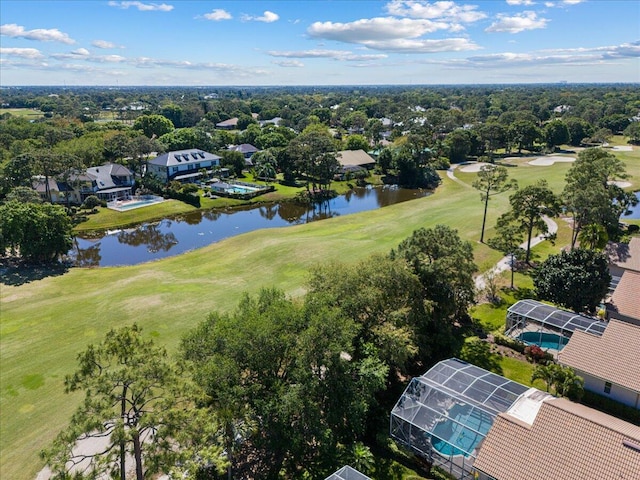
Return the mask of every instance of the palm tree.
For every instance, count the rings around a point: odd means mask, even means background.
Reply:
[[[605,247],[609,239],[608,234],[604,226],[597,224],[589,224],[582,228],[578,235],[578,239],[581,247],[592,250],[600,250]]]
[[[368,474],[374,469],[375,459],[373,455],[368,446],[365,445],[361,442],[356,442],[352,448],[352,458],[351,463],[352,467],[364,474]]]

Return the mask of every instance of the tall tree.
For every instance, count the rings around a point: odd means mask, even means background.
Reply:
[[[184,431],[185,421],[188,417],[184,408],[181,413],[177,407],[176,390],[172,390],[180,381],[177,371],[170,361],[164,348],[155,346],[153,341],[142,338],[140,327],[133,326],[110,330],[103,341],[96,345],[89,345],[87,349],[78,355],[79,369],[65,378],[66,392],[85,391],[85,398],[73,416],[68,427],[60,433],[49,450],[44,451],[43,455],[55,472],[74,475],[80,468],[94,476],[110,475],[123,480],[127,479],[127,458],[133,458],[136,480],[142,480],[155,473],[170,471],[175,464],[186,459],[180,457],[180,445],[176,443]],[[88,453],[76,447],[76,443],[91,438],[104,438],[99,449]],[[216,453],[209,458],[214,462],[221,457],[221,450],[210,447]]]
[[[561,120],[554,120],[544,125],[543,134],[544,140],[548,148],[552,149],[560,145],[569,143],[571,138],[567,125]]]
[[[534,231],[544,233],[548,233],[548,227],[542,216],[555,216],[559,211],[558,199],[549,188],[546,180],[540,180],[535,184],[527,186],[519,190],[510,197],[511,211],[505,214],[514,221],[525,234],[527,239],[527,244],[525,256],[525,261],[529,262],[530,258],[531,242]]]
[[[615,182],[627,178],[625,164],[613,154],[599,148],[591,148],[581,151],[576,161],[567,173],[565,186],[562,196],[567,211],[572,217],[572,236],[571,247],[574,248],[581,231],[586,225],[593,224],[603,225],[607,230],[616,230],[620,216],[629,205],[635,205],[637,201],[635,195],[622,190]]]
[[[136,119],[133,125],[133,130],[141,130],[148,138],[158,138],[167,133],[171,132],[175,128],[171,120],[162,115],[153,114],[151,115],[142,115]]]
[[[516,145],[518,149],[518,153],[521,153],[522,149],[526,149],[530,151],[533,149],[533,144],[540,138],[541,133],[535,123],[525,120],[517,120],[508,127],[507,134],[510,144]]]
[[[517,181],[514,179],[508,182],[508,172],[505,166],[489,165],[483,165],[478,173],[478,178],[473,182],[472,186],[481,192],[481,199],[484,203],[484,210],[480,242],[483,243],[488,205],[490,197],[504,192],[510,189],[517,189]]]
[[[473,261],[473,249],[470,243],[461,239],[456,230],[444,225],[437,225],[429,229],[422,228],[414,231],[412,235],[400,243],[396,250],[392,251],[392,258],[399,257],[404,259],[409,267],[418,277],[422,286],[424,299],[428,302],[436,331],[450,333],[453,323],[466,318],[468,308],[474,300],[475,287],[473,277],[477,268]],[[443,335],[441,348],[447,349],[449,343]]]
[[[192,365],[195,380],[204,389],[213,408],[231,408],[233,418],[250,418],[258,427],[252,437],[246,439],[258,452],[235,455],[235,469],[240,464],[256,467],[252,474],[245,472],[244,477],[279,478],[283,468],[292,476],[334,460],[338,443],[350,443],[364,432],[366,414],[373,400],[373,393],[383,387],[387,370],[374,356],[359,360],[353,357],[353,344],[356,328],[352,321],[315,299],[299,304],[287,299],[281,291],[265,288],[255,297],[245,295],[234,312],[227,314],[215,312],[182,340],[181,352]],[[249,464],[256,459],[262,459],[259,465]]]
[[[13,200],[0,206],[0,254],[4,255],[7,250],[29,261],[39,263],[45,263],[57,260],[59,256],[67,253],[72,246],[72,227],[71,220],[64,208],[58,205],[29,203],[24,203]]]
[[[564,306],[578,312],[594,312],[607,293],[611,279],[606,258],[601,252],[583,249],[576,249],[571,251],[549,256],[536,270],[534,277],[534,284],[537,294],[541,298]]]

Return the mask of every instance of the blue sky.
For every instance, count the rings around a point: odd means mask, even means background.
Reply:
[[[640,2],[636,0],[548,0],[439,1],[405,0],[371,1],[364,0],[212,1],[164,0],[155,1],[61,0],[1,0],[0,5],[0,85],[341,85],[364,84],[447,84],[573,82],[640,82]]]

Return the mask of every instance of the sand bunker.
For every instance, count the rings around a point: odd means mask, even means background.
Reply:
[[[623,151],[628,152],[633,151],[633,147],[631,146],[613,146],[611,149],[611,150],[616,151]]]
[[[607,183],[611,185],[615,185],[621,188],[624,188],[629,187],[632,185],[631,182],[625,181],[608,181]]]
[[[539,166],[548,166],[552,165],[557,162],[575,162],[575,157],[551,156],[546,156],[544,157],[538,157],[528,162],[530,165]]]
[[[472,163],[462,164],[463,165],[460,169],[460,171],[467,173],[472,173],[479,172],[483,166],[487,165],[491,165],[491,164],[484,162],[476,162]]]

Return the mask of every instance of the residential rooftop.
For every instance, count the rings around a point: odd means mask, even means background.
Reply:
[[[575,331],[569,342],[558,355],[559,362],[588,374],[624,387],[634,392],[640,393],[640,326],[617,320],[611,320],[601,336],[579,331]]]
[[[551,398],[544,401],[532,425],[524,422],[507,412],[498,415],[482,446],[473,467],[499,480],[523,480],[546,479],[578,480],[591,479],[637,479],[640,471],[640,427],[634,425],[585,406],[560,398]]]

